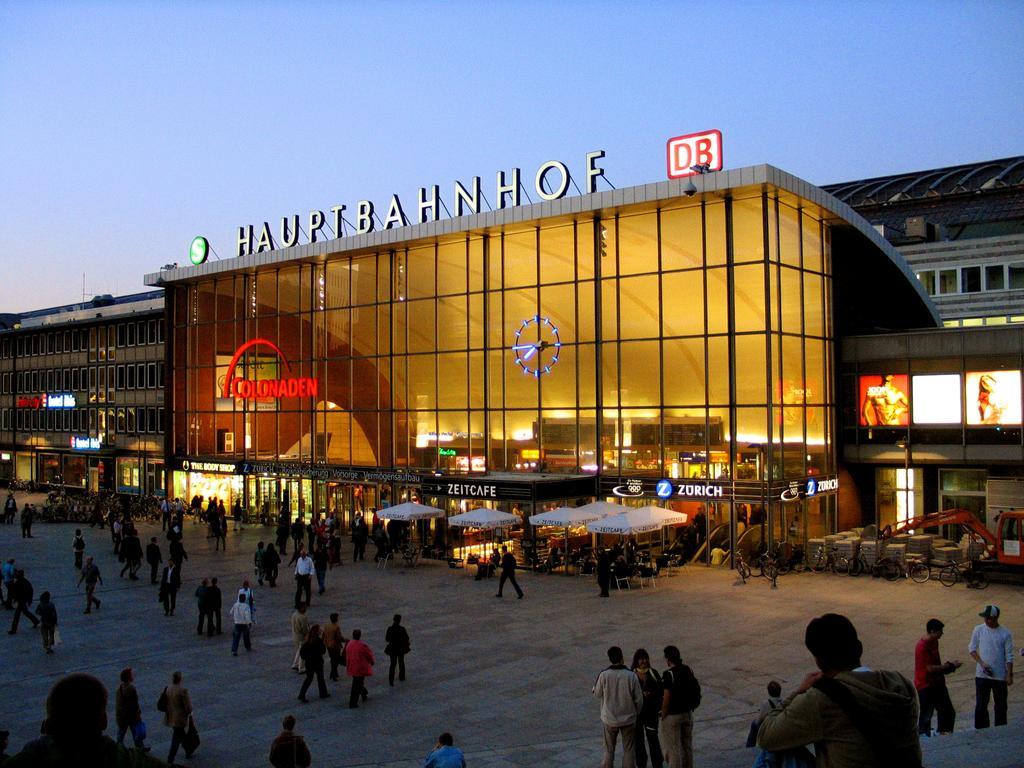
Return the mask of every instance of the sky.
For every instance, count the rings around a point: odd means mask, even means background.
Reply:
[[[756,2],[699,3],[507,2],[33,2],[0,0],[0,314],[80,301],[84,295],[146,291],[142,276],[170,262],[187,263],[191,238],[204,234],[221,259],[234,256],[237,227],[310,211],[370,199],[381,209],[396,192],[409,211],[419,187],[437,183],[450,209],[452,183],[478,175],[492,204],[495,171],[521,167],[526,180],[546,160],[561,160],[581,179],[587,151],[603,149],[607,179],[618,188],[665,179],[665,141],[675,135],[720,128],[727,169],[768,162],[813,183],[823,184],[1024,154],[1024,2]]]

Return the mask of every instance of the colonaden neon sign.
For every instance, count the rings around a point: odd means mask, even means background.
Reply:
[[[237,349],[228,367],[221,397],[246,400],[291,397],[317,397],[319,390],[319,380],[311,377],[287,377],[275,379],[246,379],[235,375],[236,367],[241,357],[248,349],[258,346],[269,347],[283,361],[287,371],[291,372],[290,363],[280,349],[272,342],[266,339],[258,338],[246,342]]]

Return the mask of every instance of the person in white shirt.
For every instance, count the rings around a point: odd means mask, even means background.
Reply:
[[[301,555],[296,562],[295,571],[296,588],[295,599],[295,604],[297,608],[299,604],[304,603],[308,606],[311,601],[311,586],[312,576],[315,569],[313,560],[304,549]]]
[[[635,745],[635,730],[637,717],[643,705],[643,690],[636,673],[624,666],[622,649],[613,645],[607,653],[611,665],[600,673],[593,689],[594,695],[601,699],[601,718],[604,728],[605,753],[601,768],[613,768],[617,735],[622,734],[623,757],[622,768],[634,768],[636,760]]]
[[[250,607],[247,602],[244,594],[240,593],[237,601],[229,611],[234,624],[232,640],[232,655],[237,656],[239,641],[244,640],[245,651],[251,651],[250,626],[252,622],[252,616]]]
[[[969,655],[977,662],[975,680],[976,686],[975,729],[981,729],[990,727],[988,704],[991,695],[994,701],[994,726],[1007,725],[1007,702],[1008,686],[1013,685],[1013,642],[1011,632],[999,624],[1000,610],[997,605],[987,605],[980,615],[985,621],[974,628],[968,647]]]

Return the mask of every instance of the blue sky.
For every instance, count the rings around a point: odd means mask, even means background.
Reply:
[[[198,3],[0,2],[0,311],[16,311],[80,300],[84,271],[87,294],[143,290],[142,275],[168,262],[184,262],[192,236],[203,233],[223,258],[233,255],[235,227],[367,198],[384,207],[393,192],[409,206],[420,186],[437,183],[450,206],[451,182],[480,175],[489,199],[495,171],[519,166],[529,175],[545,160],[562,159],[580,176],[586,151],[604,148],[607,177],[618,187],[664,179],[664,141],[674,135],[711,128],[723,130],[726,167],[769,162],[817,184],[1024,154],[1024,59],[1020,52],[1024,7],[1021,2],[833,3],[638,3]]]

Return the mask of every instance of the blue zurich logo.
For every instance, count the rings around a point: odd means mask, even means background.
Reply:
[[[806,496],[810,497],[815,495],[817,490],[817,481],[813,478],[809,478],[806,485]]]
[[[661,480],[656,485],[656,495],[660,498],[669,498],[673,493],[673,485],[671,481],[667,480]]]

